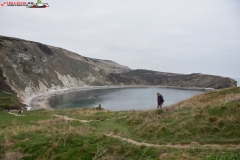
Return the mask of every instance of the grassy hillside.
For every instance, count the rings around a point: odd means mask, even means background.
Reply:
[[[136,160],[144,160],[163,159],[169,160],[174,159],[183,160],[188,159],[193,160],[197,159],[212,160],[225,160],[229,159],[240,160],[240,87],[233,88],[210,92],[195,96],[191,98],[160,110],[140,111],[124,111],[112,112],[103,110],[99,111],[91,109],[51,110],[41,110],[25,112],[20,116],[12,115],[17,112],[8,113],[0,110],[0,159],[47,160],[63,159],[76,160],[100,159],[105,160]]]
[[[5,109],[19,109],[22,105],[20,101],[16,95],[13,91],[8,84],[6,80],[6,77],[3,76],[3,73],[1,67],[0,69],[0,110]]]
[[[23,106],[22,105],[17,96],[13,93],[4,92],[0,90],[0,110],[15,109],[19,109]]]

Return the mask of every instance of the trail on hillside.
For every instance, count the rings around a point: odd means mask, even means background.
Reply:
[[[24,116],[26,115],[15,114],[17,113],[8,112],[8,113],[13,115],[16,116]]]
[[[67,121],[79,121],[85,123],[93,121],[100,121],[98,120],[89,120],[91,121],[86,120],[82,120],[74,118],[71,118],[66,116],[54,114],[54,116],[56,116],[60,118],[62,118]]]
[[[226,149],[232,150],[235,149],[240,149],[240,144],[222,144],[224,145],[216,144],[206,144],[202,145],[197,142],[193,142],[189,144],[161,144],[154,144],[142,142],[138,142],[134,140],[128,138],[124,138],[110,133],[108,134],[104,134],[107,136],[119,139],[127,142],[130,143],[137,145],[143,145],[151,147],[164,147],[181,148],[207,148],[205,147],[209,148]]]
[[[71,118],[66,116],[54,114],[54,116],[56,116],[65,119],[63,120],[72,121],[79,121],[85,123],[91,122],[95,122],[107,120],[112,120],[117,118],[106,119],[102,120],[82,120],[74,118]],[[117,119],[120,119],[125,117],[127,116],[123,116],[119,118]]]
[[[233,150],[236,149],[240,149],[240,144],[206,144],[202,145],[197,142],[192,142],[189,144],[154,144],[142,142],[138,142],[132,139],[120,137],[120,136],[112,134],[113,133],[104,134],[107,135],[105,136],[116,138],[126,142],[131,143],[137,145],[143,145],[151,147],[164,147],[181,148],[208,148],[225,149]],[[55,116],[65,119],[63,120],[72,121],[77,121],[85,123],[97,121],[102,121],[100,120],[82,120],[74,118],[71,118],[66,116],[54,114],[53,116]],[[117,118],[112,118],[113,119],[104,119],[107,120],[112,120]],[[126,117],[127,116],[123,116],[123,117],[118,118],[119,119]]]

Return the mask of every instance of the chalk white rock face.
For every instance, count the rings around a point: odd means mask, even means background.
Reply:
[[[33,87],[27,86],[24,91],[18,91],[19,94],[22,99],[27,99],[25,98],[30,97],[35,94],[35,93],[32,88]]]
[[[69,87],[84,86],[85,84],[85,83],[77,78],[73,77],[72,77],[69,75],[63,75],[59,74],[56,70],[55,73],[57,74],[58,78],[63,84],[65,87]]]
[[[47,91],[48,89],[49,88],[40,81],[38,81],[39,83],[38,92],[43,93]]]

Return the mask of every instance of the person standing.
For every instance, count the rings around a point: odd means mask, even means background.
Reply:
[[[163,96],[159,93],[157,93],[157,100],[158,104],[157,108],[158,108],[162,109],[163,101],[164,103]]]

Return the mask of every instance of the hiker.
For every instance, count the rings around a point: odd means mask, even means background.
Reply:
[[[99,104],[98,109],[99,110],[101,110],[101,104]]]
[[[157,108],[158,108],[162,109],[163,101],[164,103],[163,96],[159,93],[157,93],[157,100],[158,104]]]
[[[20,114],[22,113],[21,110],[17,113]]]

